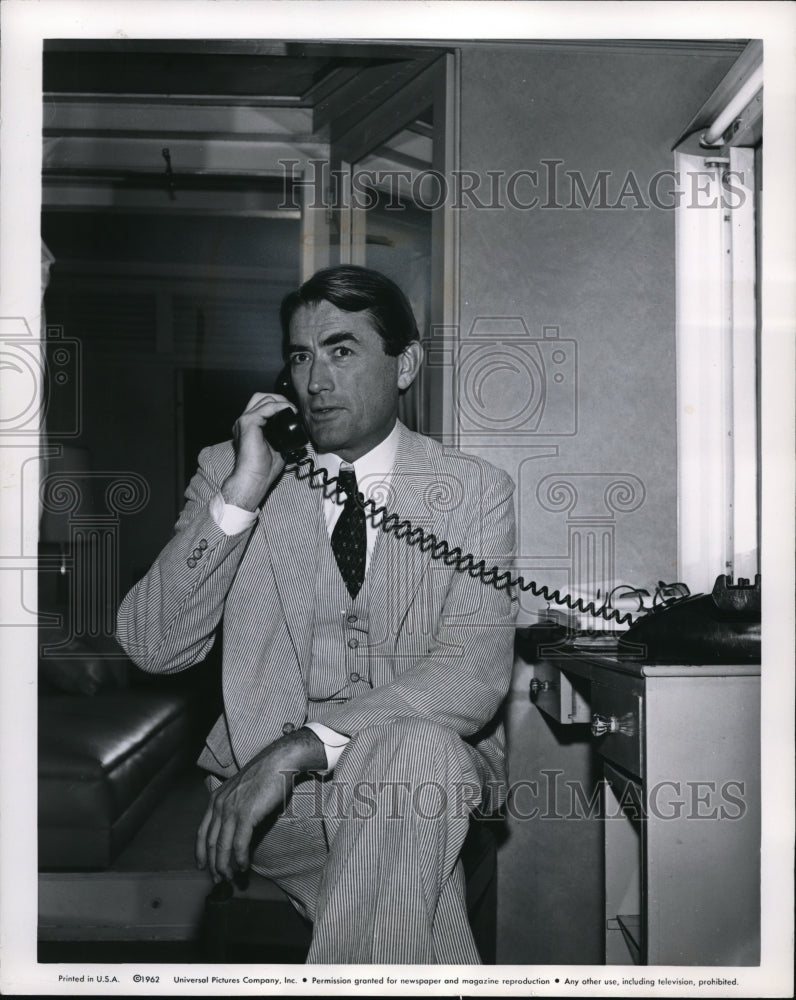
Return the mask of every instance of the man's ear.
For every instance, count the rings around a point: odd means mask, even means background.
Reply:
[[[423,348],[419,341],[415,340],[410,342],[398,356],[398,378],[397,383],[400,391],[404,391],[410,387],[418,372],[423,359]]]

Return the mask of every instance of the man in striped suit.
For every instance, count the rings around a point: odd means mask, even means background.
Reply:
[[[234,427],[234,441],[204,449],[173,537],[120,607],[117,637],[132,659],[148,672],[181,671],[204,658],[223,624],[223,713],[208,736],[199,764],[207,770],[211,798],[197,835],[197,859],[219,882],[250,866],[278,882],[313,924],[310,963],[476,963],[479,959],[467,920],[460,854],[472,810],[499,807],[505,783],[504,734],[498,711],[510,684],[516,601],[379,525],[380,516],[365,516],[353,497],[357,492],[488,563],[508,567],[514,550],[513,484],[505,472],[409,431],[397,418],[399,397],[413,382],[423,358],[415,321],[404,293],[380,273],[347,265],[318,273],[282,303],[283,337],[296,403],[311,440],[310,455],[344,487],[339,494],[311,486],[264,440],[263,426],[290,403],[277,393],[256,393]]]

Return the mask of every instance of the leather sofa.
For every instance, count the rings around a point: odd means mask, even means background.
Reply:
[[[174,677],[152,677],[141,672],[129,661],[104,657],[84,639],[84,655],[76,658],[73,644],[69,660],[51,656],[39,660],[38,796],[39,870],[79,871],[108,869],[172,785],[195,761],[218,704],[212,667]]]

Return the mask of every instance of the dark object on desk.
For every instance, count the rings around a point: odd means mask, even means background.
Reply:
[[[515,637],[515,652],[527,663],[534,663],[544,658],[549,647],[562,647],[566,641],[572,638],[572,631],[563,625],[549,621],[543,621],[518,628]]]
[[[622,660],[639,660],[661,664],[739,664],[760,662],[761,587],[759,573],[753,584],[742,578],[734,586],[730,577],[718,576],[711,595],[695,595],[652,611],[635,622],[619,639],[618,654]]]

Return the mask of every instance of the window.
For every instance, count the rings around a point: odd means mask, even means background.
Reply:
[[[757,222],[760,192],[759,173],[762,151],[762,43],[752,42],[688,127],[674,154],[680,198],[676,211],[679,574],[694,590],[709,591],[718,573],[751,579],[759,570],[759,335]]]

